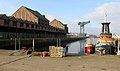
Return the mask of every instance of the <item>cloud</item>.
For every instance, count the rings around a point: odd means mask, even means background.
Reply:
[[[86,25],[86,31],[87,33],[96,34],[94,33],[99,34],[101,33],[101,26],[100,22],[101,24],[104,20],[105,16],[105,12],[107,12],[108,17],[108,21],[110,21],[111,22],[110,27],[112,33],[119,33],[120,29],[119,30],[120,24],[120,2],[109,2],[111,3],[106,3],[102,5],[101,6],[96,8],[95,11],[92,12],[84,15],[81,17],[81,20],[89,20],[92,22],[90,24]]]
[[[69,29],[69,33],[79,33],[80,31],[79,25],[78,24],[79,20],[77,20],[79,19],[68,22],[68,25],[67,25]]]
[[[57,15],[49,14],[44,15],[46,16],[46,18],[50,21],[54,20],[52,19],[62,20],[62,17],[61,17]]]
[[[113,33],[117,32],[116,33],[120,31],[119,26],[120,28],[120,20],[119,22],[120,16],[119,17],[120,13],[120,8],[119,10],[120,6],[120,2],[108,2],[110,3],[106,3],[96,8],[93,12],[86,14],[82,16],[81,17],[81,18],[68,22],[67,21],[68,25],[70,34],[71,33],[78,33],[80,32],[80,28],[79,27],[78,22],[82,21],[86,21],[90,20],[92,22],[89,24],[85,25],[85,33],[92,34],[94,34],[99,35],[101,32],[101,25],[102,27],[101,23],[104,21],[105,13],[106,11],[108,16],[108,21],[109,21],[111,22],[110,27],[112,33]],[[59,16],[51,14],[46,14],[46,17],[51,21],[54,19],[63,20],[63,18]]]

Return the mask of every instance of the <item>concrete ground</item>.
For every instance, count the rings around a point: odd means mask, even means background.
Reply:
[[[26,58],[10,63],[3,65],[0,66],[0,71],[120,71],[120,56],[112,55],[99,56],[95,55],[92,55],[88,56],[70,56],[61,58],[57,58],[45,57],[44,58],[39,56],[34,56]],[[3,54],[1,50],[0,55],[0,63],[6,62],[12,60],[16,58],[20,57],[22,56],[8,56],[5,52],[5,55],[3,51]]]

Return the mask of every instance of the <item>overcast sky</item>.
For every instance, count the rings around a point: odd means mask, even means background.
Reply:
[[[2,14],[4,13],[8,15],[12,15],[19,7],[24,6],[25,6],[34,10],[36,10],[47,17],[50,21],[54,19],[55,18],[59,20],[65,24],[68,24],[69,30],[69,32],[75,33],[79,33],[79,27],[77,23],[79,22],[86,21],[90,20],[91,22],[91,23],[86,25],[85,28],[85,32],[89,34],[100,34],[101,32],[101,22],[105,21],[104,20],[104,15],[106,11],[108,15],[108,21],[110,21],[111,22],[110,27],[112,33],[114,33],[119,34],[120,28],[119,29],[120,25],[120,0],[0,0],[0,14]]]

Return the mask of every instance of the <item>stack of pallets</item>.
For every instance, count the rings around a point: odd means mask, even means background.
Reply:
[[[63,47],[61,47],[49,46],[49,49],[50,57],[63,57]]]

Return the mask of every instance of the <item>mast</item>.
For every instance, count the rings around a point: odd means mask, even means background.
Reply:
[[[105,12],[105,20],[104,18],[105,22],[109,21],[107,19],[107,12]]]

